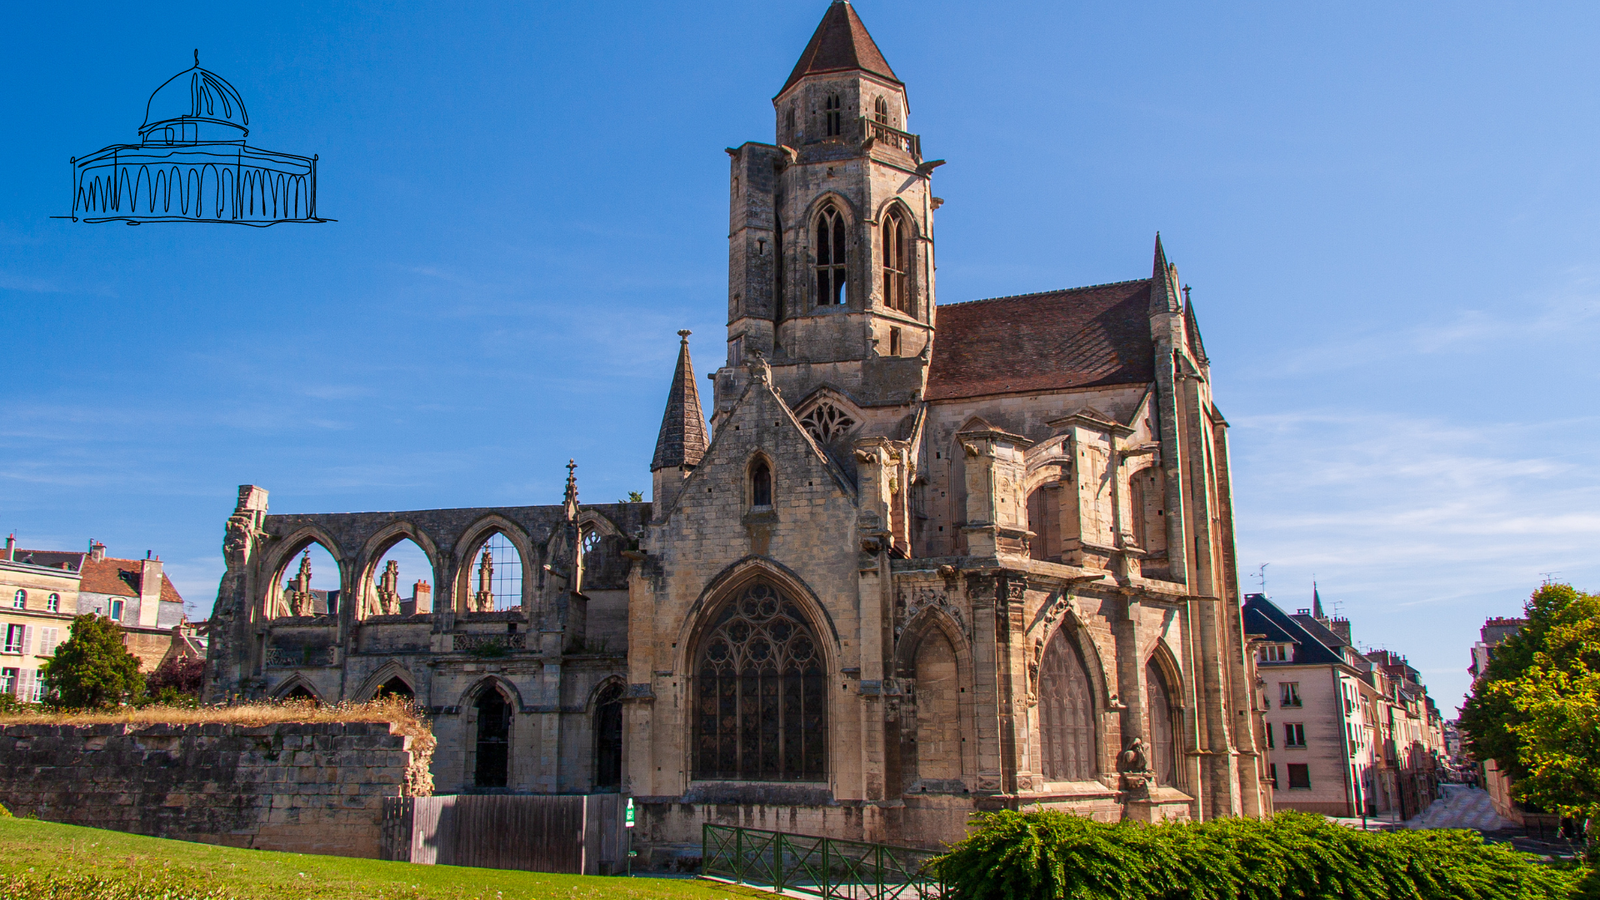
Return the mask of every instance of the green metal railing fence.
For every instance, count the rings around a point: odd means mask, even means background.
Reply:
[[[705,823],[703,830],[702,875],[788,892],[838,900],[933,900],[946,896],[943,884],[927,865],[937,852],[884,845]]]

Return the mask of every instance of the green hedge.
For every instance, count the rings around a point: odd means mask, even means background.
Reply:
[[[1230,817],[1197,824],[1104,824],[1054,811],[1004,812],[977,816],[978,830],[935,861],[936,869],[960,900],[1283,900],[1287,898],[1357,900],[1538,900],[1573,896],[1581,871],[1555,869],[1503,845],[1486,845],[1476,833],[1450,830],[1362,832],[1335,825],[1319,816],[1287,811],[1265,821]]]

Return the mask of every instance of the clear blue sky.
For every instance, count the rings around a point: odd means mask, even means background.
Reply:
[[[0,18],[0,173],[0,376],[0,527],[31,547],[79,547],[98,537],[117,555],[162,554],[197,619],[210,614],[224,523],[241,482],[268,487],[275,512],[557,503],[568,457],[577,458],[583,499],[606,502],[649,487],[648,466],[680,327],[692,328],[701,372],[719,365],[725,307],[727,146],[773,137],[773,96],[826,8],[826,2],[707,3],[12,5]],[[1267,589],[1286,608],[1308,605],[1313,576],[1366,643],[1408,653],[1448,712],[1467,686],[1468,649],[1485,615],[1514,614],[1544,573],[1600,590],[1600,469],[1594,349],[1600,338],[1600,164],[1600,8],[1592,4],[1118,4],[859,0],[858,10],[910,92],[912,128],[939,169],[939,298],[946,302],[1148,276],[1156,230],[1194,292],[1222,408],[1232,424],[1241,568],[1267,567]],[[233,82],[249,106],[252,145],[321,157],[320,210],[338,224],[272,227],[82,225],[48,217],[69,211],[69,157],[135,138],[150,91],[189,64],[198,46],[203,64]]]

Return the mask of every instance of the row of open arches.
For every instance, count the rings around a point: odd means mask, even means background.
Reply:
[[[502,790],[513,786],[512,766],[514,751],[519,744],[515,712],[522,706],[516,688],[506,681],[490,677],[476,683],[459,699],[466,750],[464,770],[461,774],[463,785],[480,790]],[[592,766],[589,774],[591,789],[603,792],[621,789],[623,728],[622,721],[623,682],[618,678],[605,679],[591,694],[585,711],[590,723]],[[384,672],[377,677],[389,676],[361,699],[393,697],[415,702],[415,690],[403,674]],[[324,702],[310,682],[297,676],[280,685],[275,697],[284,701],[318,703]]]
[[[440,569],[438,552],[425,549],[426,537],[416,530],[397,525],[369,544],[368,562],[351,578],[333,549],[337,544],[315,530],[298,533],[284,546],[294,548],[269,562],[270,572],[261,606],[265,618],[340,615],[343,607],[352,606],[355,618],[434,613]],[[531,579],[533,546],[525,534],[493,524],[472,534],[454,577],[453,601],[458,612],[490,612],[522,608],[535,589]],[[604,533],[616,530],[596,519],[580,527],[578,590],[582,589],[583,573],[600,569]]]

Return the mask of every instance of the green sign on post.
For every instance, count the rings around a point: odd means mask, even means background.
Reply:
[[[635,809],[633,799],[629,797],[625,810],[625,818],[624,823],[626,828],[631,828],[635,827]]]

